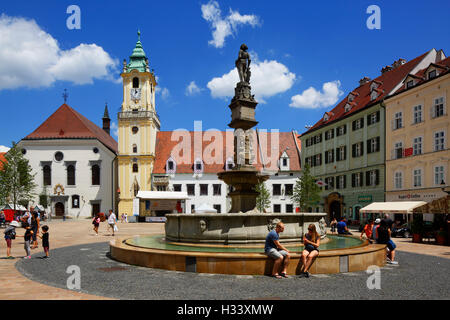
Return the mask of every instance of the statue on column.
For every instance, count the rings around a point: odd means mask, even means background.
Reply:
[[[248,48],[245,44],[242,44],[239,53],[238,58],[235,62],[236,67],[238,71],[240,82],[244,82],[248,84],[250,83],[250,75],[251,77],[250,67],[251,61],[249,53],[247,52]]]

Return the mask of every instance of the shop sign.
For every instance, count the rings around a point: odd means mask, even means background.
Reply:
[[[166,210],[171,211],[176,210],[177,204],[177,200],[153,200],[151,201],[150,210],[154,211],[159,210]]]
[[[358,202],[372,202],[372,195],[361,195],[359,196],[358,197]]]

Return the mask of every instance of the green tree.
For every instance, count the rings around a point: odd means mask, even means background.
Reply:
[[[308,163],[303,169],[303,173],[301,177],[297,179],[296,183],[293,190],[293,194],[291,197],[292,201],[299,207],[300,207],[301,211],[306,212],[310,206],[311,207],[317,204],[320,200],[320,195],[321,189],[316,183],[316,178],[311,175]]]
[[[21,202],[28,202],[32,199],[34,194],[33,191],[36,187],[36,183],[34,181],[34,175],[32,173],[32,169],[28,162],[28,160],[24,158],[21,151],[13,141],[12,147],[5,155],[6,162],[3,162],[3,169],[0,173],[0,197],[2,197],[4,202],[8,201],[17,206]]]
[[[260,212],[264,212],[266,208],[269,208],[271,204],[271,199],[270,193],[263,181],[255,186],[255,191],[259,193],[256,199],[256,207]]]

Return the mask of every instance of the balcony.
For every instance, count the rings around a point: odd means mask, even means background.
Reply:
[[[159,117],[157,113],[153,111],[141,111],[135,110],[137,111],[131,111],[119,112],[118,114],[118,118],[121,119],[131,119],[150,118],[155,118],[158,122],[159,123],[160,122]]]

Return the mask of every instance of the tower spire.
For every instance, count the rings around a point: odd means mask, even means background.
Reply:
[[[109,136],[110,134],[110,121],[109,114],[108,110],[107,103],[105,103],[105,107],[104,114],[102,119],[103,125],[103,129]]]
[[[66,104],[68,96],[67,89],[64,89],[64,92],[62,96],[64,100],[64,104]]]

